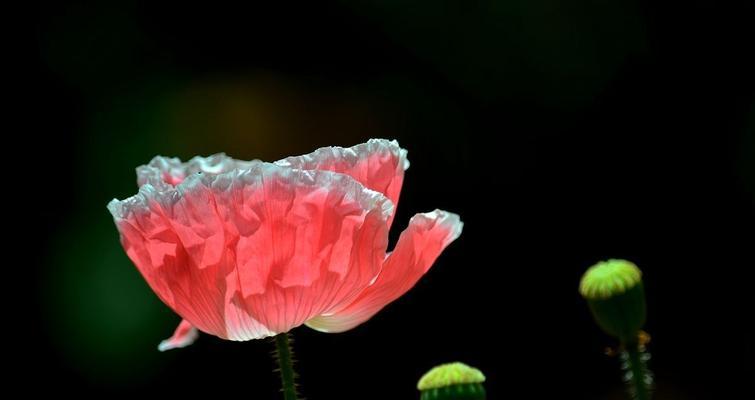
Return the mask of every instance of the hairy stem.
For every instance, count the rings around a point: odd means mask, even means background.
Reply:
[[[296,375],[293,368],[293,352],[291,346],[291,341],[288,333],[282,333],[275,336],[274,340],[276,345],[275,358],[278,365],[282,383],[282,389],[284,400],[298,400],[297,392],[295,380]]]
[[[651,372],[647,366],[647,360],[649,360],[650,356],[643,346],[636,343],[624,345],[624,349],[621,354],[622,368],[624,372],[624,381],[627,385],[630,398],[634,400],[651,400],[651,389],[653,381],[653,377]]]

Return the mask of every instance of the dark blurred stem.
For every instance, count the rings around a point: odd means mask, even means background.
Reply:
[[[297,393],[295,379],[296,376],[293,367],[293,354],[291,346],[291,341],[288,333],[281,333],[274,337],[276,346],[275,357],[278,365],[282,383],[282,391],[284,396],[284,400],[297,400]]]
[[[628,387],[630,398],[634,400],[651,400],[651,388],[653,379],[652,374],[647,366],[647,362],[649,355],[643,346],[636,343],[631,343],[624,346],[624,350],[621,356],[622,362],[622,368],[624,371],[624,380]]]

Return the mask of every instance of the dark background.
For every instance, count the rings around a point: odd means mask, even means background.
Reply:
[[[19,340],[24,356],[14,369],[33,381],[31,391],[55,389],[60,394],[210,396],[254,399],[277,398],[268,340],[234,344],[204,334],[193,347],[159,354],[154,347],[173,330],[178,318],[153,295],[123,252],[105,203],[136,193],[134,168],[157,154],[186,158],[223,151],[237,158],[274,160],[329,145],[349,146],[373,137],[397,138],[411,159],[392,237],[396,237],[411,215],[439,207],[461,214],[465,231],[414,289],[363,326],[347,333],[328,335],[301,328],[294,330],[303,392],[310,399],[412,399],[417,379],[433,365],[458,359],[485,371],[490,399],[523,398],[623,399],[617,360],[602,355],[603,347],[615,344],[596,328],[575,288],[584,269],[608,257],[630,258],[644,270],[648,296],[651,366],[657,375],[657,399],[737,399],[753,391],[753,246],[755,242],[755,112],[753,48],[755,9],[752,2],[590,0],[429,1],[340,1],[260,3],[41,2],[34,11],[35,59],[29,87],[33,117],[28,120],[31,164],[27,175],[45,182],[25,203],[35,211],[26,215],[21,237],[41,237],[28,252],[32,291],[26,291]]]

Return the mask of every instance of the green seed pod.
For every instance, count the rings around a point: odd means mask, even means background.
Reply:
[[[624,344],[633,344],[637,342],[639,332],[645,322],[646,316],[646,308],[644,290],[641,277],[642,273],[636,265],[628,261],[612,259],[607,261],[600,262],[587,270],[581,280],[579,290],[581,294],[587,301],[593,316],[599,326],[608,334],[617,338]]]
[[[485,377],[481,371],[459,362],[455,362],[437,366],[433,368],[420,379],[417,386],[421,393],[421,400],[484,400],[486,397],[484,386],[481,384],[485,381]]]

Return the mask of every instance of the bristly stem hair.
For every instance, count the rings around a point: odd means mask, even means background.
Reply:
[[[282,385],[282,389],[284,400],[298,400],[297,386],[296,381],[296,374],[293,367],[294,361],[293,353],[291,345],[292,340],[287,332],[279,334],[274,337],[276,348],[274,356],[278,365],[278,369],[280,373]]]
[[[628,390],[631,400],[650,400],[653,381],[653,376],[647,365],[650,355],[646,350],[644,344],[632,343],[626,343],[620,356],[622,369],[624,373],[623,378]]]

